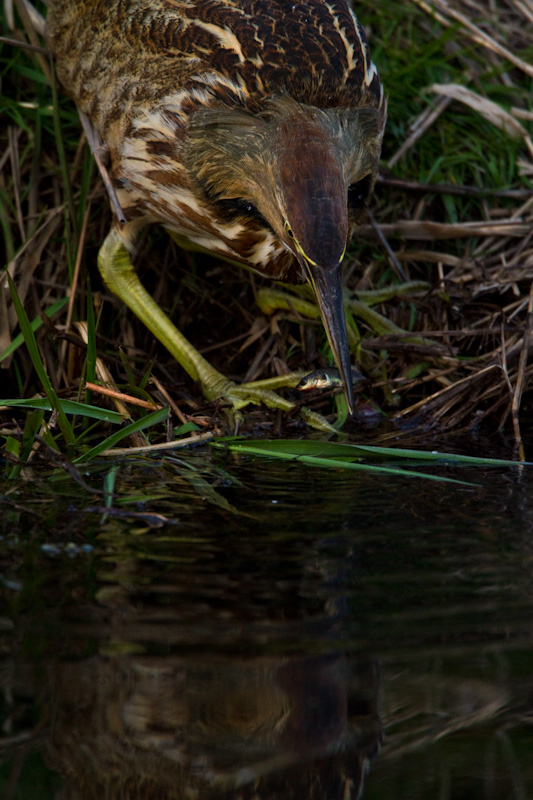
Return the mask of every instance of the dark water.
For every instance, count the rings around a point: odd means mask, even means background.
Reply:
[[[521,469],[449,470],[446,474],[482,484],[474,487],[313,470],[300,465],[216,457],[208,468],[195,453],[162,463],[145,460],[119,467],[111,515],[102,517],[103,467],[83,475],[87,488],[74,484],[68,475],[30,475],[16,487],[0,484],[3,610],[0,621],[1,797],[75,800],[89,798],[328,798],[368,798],[528,800],[533,797],[533,526],[531,473]]]

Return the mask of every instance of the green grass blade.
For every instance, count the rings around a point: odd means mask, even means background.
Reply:
[[[200,430],[199,426],[191,421],[184,423],[177,428],[174,429],[174,437],[177,438],[181,436],[185,436],[186,434],[196,432]]]
[[[104,500],[106,508],[111,508],[113,505],[114,492],[118,473],[119,473],[119,469],[118,465],[114,465],[106,474],[104,478]],[[101,522],[105,522],[104,518]]]
[[[71,188],[71,182],[65,150],[63,133],[61,129],[61,123],[58,98],[57,86],[57,82],[55,74],[55,66],[51,58],[50,65],[53,78],[51,83],[53,112],[53,121],[57,150],[63,182],[63,186],[66,199],[66,208],[68,211],[66,214],[69,218],[70,225],[74,235],[74,239],[77,240],[77,218],[76,218],[74,201]],[[69,271],[71,267],[72,243],[68,235],[69,231],[69,227],[67,223],[64,228],[68,238],[67,243],[67,249],[69,253]]]
[[[451,453],[446,453],[435,451],[423,451],[419,450],[387,448],[375,446],[357,445],[346,445],[349,447],[355,447],[363,455],[369,455],[373,454],[385,457],[397,457],[424,460],[431,462],[465,464],[485,466],[517,466],[527,464],[531,462],[521,462],[510,460],[468,456]]]
[[[120,413],[75,401],[63,399],[59,400],[64,413],[74,416],[78,416],[101,420],[115,424],[122,424],[124,419]],[[35,398],[31,399],[0,399],[0,406],[40,409],[47,411],[51,411],[53,407],[48,398]]]
[[[6,262],[10,262],[14,258],[15,252],[15,247],[10,226],[8,221],[10,217],[5,199],[7,193],[0,186],[0,225],[2,229],[5,246],[5,258]]]
[[[53,388],[42,361],[37,345],[34,333],[28,318],[20,300],[17,292],[9,273],[6,273],[13,302],[24,339],[35,370],[46,394],[54,410],[58,411],[58,424],[65,439],[68,445],[75,443],[75,436],[72,428],[61,406],[61,402]]]
[[[44,416],[44,411],[34,411],[27,415],[25,422],[24,430],[21,443],[9,437],[5,447],[6,453],[10,453],[17,458],[20,463],[14,464],[8,474],[8,479],[13,480],[19,476],[25,464],[29,457],[35,442],[35,437],[40,431]],[[12,446],[14,441],[15,447]]]
[[[27,415],[22,439],[21,461],[26,461],[27,460],[34,445],[35,439],[41,428],[44,417],[44,410],[34,410]]]
[[[153,412],[146,416],[128,425],[124,428],[108,437],[91,449],[74,460],[73,463],[80,463],[96,457],[104,451],[113,447],[119,442],[126,437],[147,428],[158,424],[167,420],[170,408],[166,407]]]
[[[525,462],[468,456],[432,451],[337,443],[312,440],[252,440],[245,443],[249,446],[253,446],[261,449],[265,455],[276,455],[280,452],[284,452],[294,456],[310,456],[325,459],[356,459],[381,458],[409,459],[443,464],[448,463],[485,466],[517,466]],[[228,447],[233,441],[229,440]]]
[[[275,451],[262,448],[260,443],[253,445],[241,443],[230,443],[214,442],[212,446],[226,448],[235,452],[272,458],[288,461],[298,462],[323,468],[329,468],[376,473],[443,482],[472,487],[480,485],[473,483],[445,477],[423,473],[413,470],[409,470],[396,467],[382,467],[359,462],[346,461],[329,458],[324,458],[319,456],[299,455],[281,450]]]
[[[4,448],[5,456],[11,455],[17,462],[20,458],[20,451],[21,447],[19,441],[10,435],[6,440]],[[6,459],[5,464],[5,475],[10,480],[17,478],[20,474],[22,467],[20,463],[13,464],[10,460]]]
[[[201,497],[206,499],[209,503],[233,514],[242,514],[203,477],[192,472],[183,475],[183,478],[192,485],[195,490]]]
[[[96,362],[97,358],[96,347],[96,327],[90,280],[88,275],[87,280],[87,333],[88,337],[86,365],[86,381],[94,384],[96,375]],[[87,392],[88,396],[87,401],[90,402],[90,393]]]
[[[335,401],[337,413],[337,417],[334,426],[336,429],[341,430],[346,422],[348,418],[348,408],[346,400],[344,393],[340,393],[334,396]]]
[[[8,347],[0,355],[0,361],[2,361],[18,349],[24,342],[24,335],[21,333],[16,336]],[[69,298],[66,297],[59,300],[43,312],[47,315],[45,316],[51,317],[58,311],[62,309],[68,302]],[[34,333],[40,328],[44,321],[39,317],[32,320],[30,324],[31,328]]]

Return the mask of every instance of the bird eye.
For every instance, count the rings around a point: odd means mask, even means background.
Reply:
[[[372,177],[369,173],[368,175],[350,186],[348,189],[348,207],[352,210],[356,211],[363,208],[367,200],[370,193]]]
[[[240,198],[234,199],[217,199],[212,201],[214,206],[223,213],[224,217],[228,222],[232,222],[242,218],[259,224],[265,228],[272,230],[271,226],[252,203],[245,199]]]
[[[232,210],[237,214],[246,215],[252,217],[256,217],[260,215],[257,209],[252,203],[245,199],[238,198],[228,201],[222,201],[227,203],[227,207]]]
[[[295,238],[291,228],[290,227],[288,222],[286,220],[284,226],[288,236],[289,236],[289,238],[293,239]]]

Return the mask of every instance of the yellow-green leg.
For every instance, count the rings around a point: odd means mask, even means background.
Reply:
[[[238,385],[228,379],[212,367],[167,317],[142,285],[131,262],[130,256],[117,229],[112,228],[99,251],[98,263],[103,279],[111,291],[118,296],[169,351],[187,372],[192,379],[200,383],[205,396],[210,400],[226,399],[236,412],[250,404],[263,404],[270,408],[290,411],[294,408],[294,404],[275,393],[272,389],[296,384],[301,376],[293,375]],[[322,416],[306,409],[301,409],[301,414],[307,423],[316,429],[332,432],[337,432]]]

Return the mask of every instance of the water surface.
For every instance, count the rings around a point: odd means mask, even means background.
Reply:
[[[91,467],[80,487],[67,475],[30,473],[18,487],[4,484],[0,531],[2,537],[1,700],[2,723],[0,789],[1,798],[339,798],[467,798],[533,798],[533,707],[532,487],[529,472],[517,468],[484,470],[449,468],[442,473],[482,485],[474,487],[310,469],[304,466],[213,455],[210,466],[195,452],[163,463],[146,459],[119,465],[111,512],[103,516],[103,466]]]

